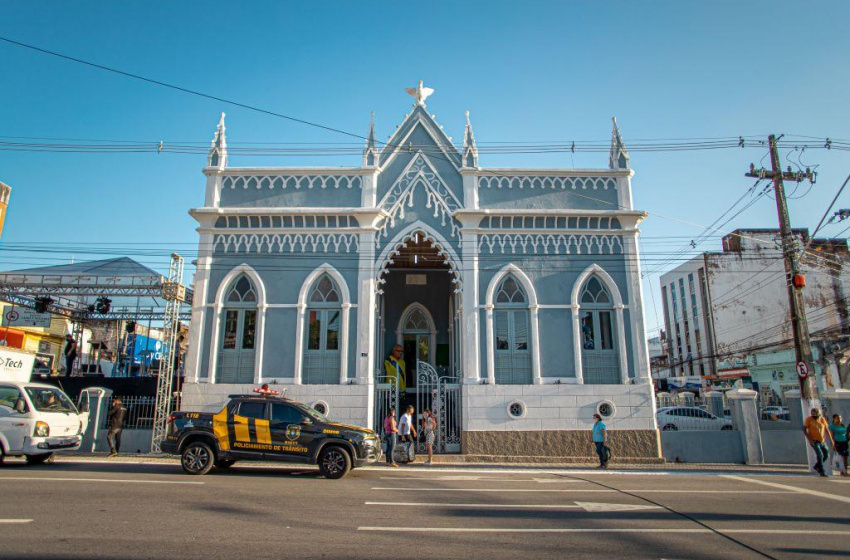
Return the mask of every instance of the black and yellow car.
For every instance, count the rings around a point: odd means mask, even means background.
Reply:
[[[321,472],[326,478],[337,479],[343,477],[353,468],[376,462],[381,456],[381,439],[372,430],[333,422],[307,405],[280,397],[274,391],[256,390],[257,395],[232,395],[226,406],[219,413],[175,412],[169,418],[167,436],[160,446],[163,452],[181,456],[181,464],[185,472],[196,475],[207,474],[213,467],[225,469],[242,460],[276,461],[318,465]]]

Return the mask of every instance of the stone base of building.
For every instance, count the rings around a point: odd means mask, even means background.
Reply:
[[[588,462],[593,460],[594,451],[588,430],[537,430],[533,431],[463,431],[462,436],[462,450],[468,461],[472,461],[474,456],[488,456],[492,462],[496,456],[499,462],[526,462],[530,463],[557,462]],[[610,432],[610,446],[613,459],[617,463],[662,462],[659,435],[658,430],[617,430]]]

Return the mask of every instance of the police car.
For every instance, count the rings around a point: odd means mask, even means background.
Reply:
[[[241,460],[265,460],[318,465],[321,472],[326,478],[337,479],[343,477],[353,468],[376,462],[381,456],[380,438],[373,431],[356,426],[334,423],[308,405],[283,398],[275,390],[255,389],[254,395],[231,395],[228,404],[218,413],[176,412],[169,417],[166,438],[160,445],[163,452],[181,456],[181,465],[185,472],[195,475],[207,474],[214,467],[224,469]]]

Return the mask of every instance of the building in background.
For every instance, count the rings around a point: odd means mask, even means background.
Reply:
[[[8,185],[0,181],[0,239],[2,236],[9,204],[12,188]]]
[[[660,330],[660,335],[647,340],[648,354],[650,362],[650,369],[653,379],[657,380],[663,376],[669,375],[666,334],[664,330]]]
[[[571,455],[585,448],[592,415],[599,409],[621,436],[621,456],[656,457],[658,453],[644,325],[637,239],[644,212],[633,210],[629,158],[615,123],[608,166],[597,169],[481,168],[468,114],[462,146],[456,146],[424,106],[429,90],[421,85],[409,92],[417,101],[386,144],[379,145],[371,127],[360,167],[229,168],[223,115],[209,153],[204,206],[190,211],[199,224],[200,238],[183,404],[187,409],[220,407],[230,393],[248,392],[259,383],[281,384],[289,397],[315,404],[334,419],[376,428],[393,398],[394,378],[384,365],[391,348],[401,345],[406,368],[397,404],[434,409],[440,416],[438,446],[442,451],[510,455]]]
[[[668,371],[662,376],[700,378],[704,386],[728,385],[738,379],[760,391],[764,402],[780,401],[785,390],[798,387],[785,272],[779,229],[738,229],[723,238],[723,251],[703,253],[661,276],[661,292],[667,336]],[[808,230],[800,229],[793,231],[800,247],[810,244],[802,262],[807,285],[803,290],[808,322],[821,389],[847,384],[844,351],[850,341],[850,324],[847,301],[850,290],[850,277],[846,268],[850,262],[846,239],[809,239]]]

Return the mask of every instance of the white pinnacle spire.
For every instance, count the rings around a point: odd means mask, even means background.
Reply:
[[[227,150],[225,132],[225,114],[223,111],[212,142],[208,157],[208,166],[211,167],[225,168],[227,165]]]
[[[469,111],[465,111],[466,123],[462,150],[463,156],[463,167],[478,167],[478,153],[472,128],[469,115],[470,115]]]
[[[609,168],[614,169],[629,169],[629,155],[622,140],[617,124],[616,117],[612,118],[613,125],[611,146],[609,160]]]
[[[376,165],[377,159],[377,145],[374,122],[374,112],[370,112],[370,127],[363,155],[363,167],[372,167]]]

